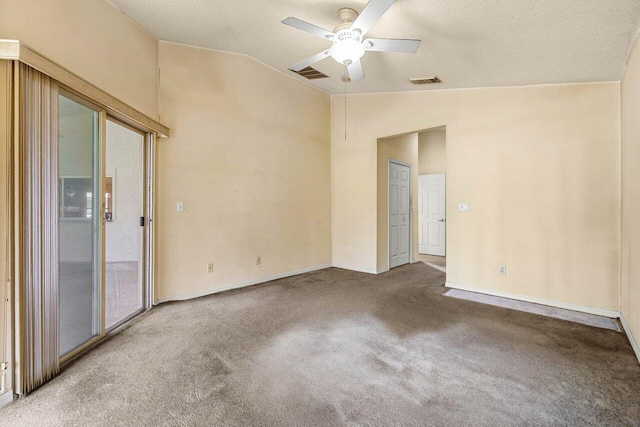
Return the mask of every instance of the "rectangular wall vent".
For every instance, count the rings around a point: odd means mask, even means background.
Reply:
[[[311,67],[307,67],[300,71],[295,71],[290,69],[290,71],[292,71],[295,73],[308,79],[312,79],[327,78],[328,76]]]
[[[415,85],[433,84],[437,84],[442,83],[442,80],[437,76],[433,76],[435,77],[419,78],[412,78],[408,80]]]

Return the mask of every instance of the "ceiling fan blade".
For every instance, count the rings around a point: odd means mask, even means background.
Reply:
[[[353,62],[347,66],[347,68],[349,76],[351,82],[355,82],[360,80],[364,78],[365,77],[363,68],[362,64],[360,60]]]
[[[421,43],[421,40],[404,39],[375,39],[371,38],[365,40],[363,43],[366,49],[370,51],[389,52],[411,53],[415,53],[418,49]]]
[[[300,62],[289,68],[292,70],[298,72],[324,59],[330,55],[328,50],[315,55]]]
[[[288,25],[306,32],[320,37],[329,40],[333,39],[335,37],[334,33],[317,26],[293,17],[289,17],[282,21],[283,24]]]
[[[362,35],[366,34],[382,16],[395,2],[395,0],[370,0],[351,26],[351,29],[359,29]]]

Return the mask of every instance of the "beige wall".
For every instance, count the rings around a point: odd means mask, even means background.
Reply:
[[[632,50],[621,85],[622,151],[622,214],[621,311],[636,342],[640,345],[640,195],[640,48],[637,40]]]
[[[156,298],[161,300],[208,292],[289,272],[331,264],[330,137],[330,99],[328,95],[245,56],[161,42],[160,47],[161,84],[160,89],[161,114],[164,122],[172,128],[172,137],[158,143],[157,226],[157,263]],[[176,202],[184,202],[184,213],[176,212]],[[214,273],[207,273],[207,263],[214,263]],[[261,265],[255,265],[258,255],[263,259]]]
[[[158,40],[107,1],[63,0],[50,1],[26,0],[0,0],[0,39],[12,39],[19,40],[38,52],[154,119],[158,119],[157,61]]]
[[[440,127],[438,128],[418,133],[419,159],[419,175],[446,173],[446,127]]]
[[[388,269],[389,261],[388,224],[388,160],[392,159],[411,165],[411,204],[417,207],[418,187],[418,134],[414,132],[396,137],[378,140],[377,147],[377,243],[377,263],[378,269]],[[417,254],[418,242],[416,238],[417,232],[418,216],[412,212],[412,226],[413,244],[412,253],[413,257]]]
[[[447,280],[457,284],[615,311],[619,309],[620,193],[620,96],[618,83],[568,85],[352,95],[348,99],[348,140],[344,139],[344,98],[334,95],[332,107],[332,149],[333,259],[335,263],[364,271],[374,271],[380,268],[377,251],[378,236],[377,205],[377,142],[379,138],[447,125],[447,265]],[[470,213],[457,213],[457,203],[470,202]],[[507,276],[498,275],[498,265],[507,265]]]

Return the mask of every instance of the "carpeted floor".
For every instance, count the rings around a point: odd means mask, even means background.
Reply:
[[[639,425],[640,416],[640,367],[623,333],[443,296],[444,274],[419,262],[376,276],[336,269],[329,269],[190,301],[160,305],[71,365],[46,386],[0,410],[0,423],[12,426],[231,426],[448,425],[500,426],[509,425]]]

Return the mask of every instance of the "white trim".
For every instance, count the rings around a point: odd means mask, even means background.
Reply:
[[[163,299],[156,301],[153,305],[157,305],[171,301],[181,301],[193,299],[235,289],[251,286],[289,277],[320,270],[332,267],[331,263],[323,265],[303,269],[266,277],[250,281],[209,290]]]
[[[445,286],[449,288],[457,289],[489,295],[506,298],[538,304],[575,311],[611,318],[616,318],[620,317],[620,312],[592,307],[585,306],[562,302],[526,296],[491,290],[458,284],[446,281]]]
[[[640,362],[640,348],[634,338],[623,314],[621,312],[620,314],[620,320],[622,324],[624,330],[626,334],[634,352],[639,362]]]
[[[495,86],[462,87],[456,88],[433,88],[428,85],[424,88],[418,89],[401,90],[391,91],[365,92],[353,92],[348,95],[362,96],[388,95],[397,94],[418,94],[428,92],[462,91],[469,90],[481,90],[504,89],[534,88],[539,87],[569,86],[588,85],[613,84],[619,84],[621,81],[611,80],[604,81],[595,81],[568,83],[521,84],[519,85]],[[440,125],[434,125],[418,131],[420,132],[442,126]],[[401,135],[416,132],[415,131],[409,131],[401,132],[395,135]],[[333,97],[336,96],[345,96],[338,92],[329,94]],[[381,138],[389,138],[387,135]]]
[[[385,271],[388,271],[388,268],[384,268],[380,270],[354,267],[342,264],[338,264],[334,263],[330,266],[336,268],[337,268],[354,271],[363,273],[372,274],[378,274]]]
[[[14,394],[13,390],[8,390],[8,391],[1,395],[0,396],[0,407],[4,407],[10,403],[14,400]]]
[[[423,263],[431,267],[444,273],[446,273],[446,267],[443,267],[433,263],[425,262]]]
[[[387,265],[386,267],[376,270],[376,274],[380,274],[383,273],[388,272],[391,270]],[[420,260],[411,260],[409,264],[413,264],[421,262]],[[403,264],[406,265],[408,264]],[[399,267],[401,267],[400,265]]]

